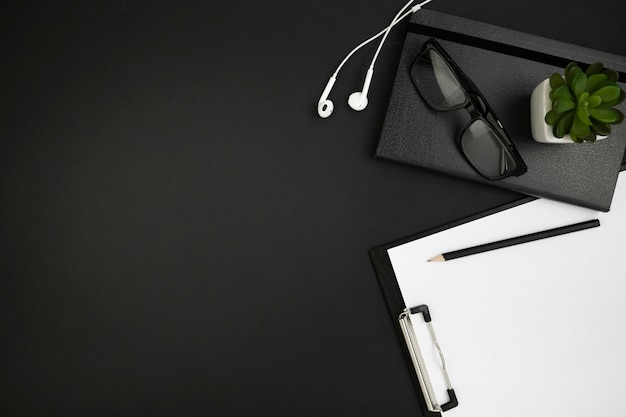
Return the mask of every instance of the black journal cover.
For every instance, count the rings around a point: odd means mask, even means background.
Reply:
[[[560,72],[570,60],[584,65],[602,61],[606,67],[619,71],[622,84],[626,77],[626,58],[619,56],[449,15],[426,10],[414,14],[409,25],[376,155],[378,157],[437,171],[466,179],[483,182],[529,195],[559,200],[603,211],[609,211],[615,186],[626,146],[626,125],[615,126],[609,138],[593,143],[573,144],[539,144],[532,139],[530,131],[530,96],[535,86],[555,72]],[[456,143],[456,139],[470,118],[466,111],[438,112],[431,109],[421,98],[410,77],[409,70],[425,41],[431,37],[435,37],[461,68],[474,82],[492,106],[527,164],[529,170],[519,177],[511,177],[494,181],[485,180],[467,163]],[[623,112],[626,106],[623,102],[619,107]]]

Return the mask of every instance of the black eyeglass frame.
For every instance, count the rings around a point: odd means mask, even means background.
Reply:
[[[413,63],[410,72],[412,80],[421,97],[435,110],[444,112],[465,109],[470,115],[470,120],[457,138],[457,143],[465,158],[480,175],[489,180],[497,180],[511,176],[519,176],[527,172],[527,167],[519,152],[509,137],[493,109],[471,79],[466,75],[435,38],[431,38],[426,41],[422,50]],[[503,145],[502,147],[516,163],[516,168],[499,176],[488,176],[482,173],[474,164],[463,147],[462,139],[465,132],[476,120],[481,120],[491,128]],[[420,90],[420,82],[415,77],[413,68],[420,62],[420,58],[433,49],[445,62],[461,87],[466,98],[464,102],[446,109],[439,108],[429,100],[427,95]]]

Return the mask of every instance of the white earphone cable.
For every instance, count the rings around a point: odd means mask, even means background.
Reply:
[[[381,31],[363,42],[353,49],[341,62],[329,80],[319,100],[317,109],[320,117],[327,118],[332,114],[334,106],[332,102],[328,97],[335,82],[338,74],[347,61],[359,50],[363,47],[381,36],[383,37],[379,44],[368,69],[364,84],[362,91],[353,93],[348,100],[351,107],[356,110],[363,110],[367,105],[367,94],[373,75],[373,69],[383,45],[387,38],[389,33],[394,26],[411,14],[421,9],[422,6],[433,0],[426,0],[414,6],[407,12],[404,11],[416,0],[409,0],[405,5],[394,17],[390,24]]]
[[[387,27],[375,35],[366,40],[353,49],[344,59],[337,68],[334,74],[335,78],[340,70],[351,57],[363,47],[370,43],[381,36],[384,35],[387,30]],[[391,24],[394,26],[402,20],[412,13],[412,11],[408,11],[402,16]]]
[[[369,68],[373,69],[376,61],[381,50],[392,28],[407,15],[415,12],[420,9],[424,5],[428,3],[433,0],[427,0],[415,6],[406,14],[400,18],[399,16],[416,0],[409,0],[407,3],[396,15],[389,26],[384,30],[384,35],[375,53]]]
[[[375,35],[364,41],[352,50],[343,60],[332,75],[336,78],[336,77],[341,69],[350,58],[357,52],[362,48],[373,41],[382,36],[392,28],[403,20],[408,16],[412,14],[418,10],[424,5],[432,1],[433,0],[427,0],[417,5],[413,8],[399,17],[397,16],[400,14],[407,8],[407,6],[414,2],[414,0],[412,0],[400,10],[400,11],[389,26],[385,28]],[[375,61],[382,48],[383,40],[379,46],[376,52],[375,57],[373,61]],[[370,69],[372,66],[370,64]]]

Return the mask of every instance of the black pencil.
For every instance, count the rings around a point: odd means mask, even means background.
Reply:
[[[454,251],[438,255],[428,260],[429,262],[446,261],[475,254],[529,242],[582,230],[597,227],[601,224],[598,219],[587,221],[538,232],[511,238]]]

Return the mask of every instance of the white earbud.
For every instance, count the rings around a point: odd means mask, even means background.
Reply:
[[[329,117],[333,113],[334,105],[332,101],[328,99],[331,90],[336,80],[336,78],[333,74],[330,78],[318,102],[317,110],[320,117],[325,118]]]
[[[353,110],[360,111],[364,110],[367,107],[368,101],[367,95],[370,87],[371,81],[373,74],[373,70],[371,67],[367,72],[365,80],[362,91],[353,93],[349,96],[348,103]]]

